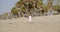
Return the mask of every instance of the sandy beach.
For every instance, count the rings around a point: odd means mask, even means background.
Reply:
[[[28,22],[28,18],[22,17],[23,18],[12,19],[4,20],[0,20],[0,32],[60,32],[60,15],[54,15],[52,16],[44,16],[32,17],[32,23],[30,23]]]

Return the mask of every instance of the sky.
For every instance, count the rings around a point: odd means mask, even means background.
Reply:
[[[15,3],[19,0],[0,0],[0,14],[2,14],[6,12],[10,12],[12,7],[14,7]]]
[[[14,7],[16,2],[19,0],[0,0],[0,14],[2,14],[6,12],[10,12],[12,7]],[[44,0],[44,3],[48,2],[46,1],[48,0]]]

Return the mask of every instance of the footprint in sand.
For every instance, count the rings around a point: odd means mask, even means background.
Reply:
[[[11,24],[13,23],[8,23]]]

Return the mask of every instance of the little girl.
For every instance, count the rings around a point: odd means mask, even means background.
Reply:
[[[32,18],[30,13],[29,16],[29,22],[31,22]]]

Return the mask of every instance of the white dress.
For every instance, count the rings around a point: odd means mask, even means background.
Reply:
[[[31,22],[31,16],[29,16],[29,22]]]

